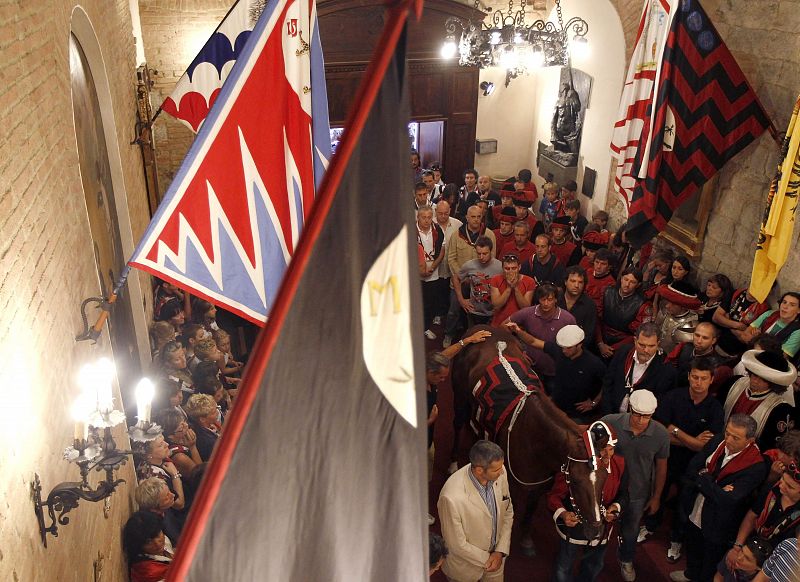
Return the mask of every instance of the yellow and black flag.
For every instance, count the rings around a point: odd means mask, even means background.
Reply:
[[[781,150],[782,156],[775,176],[772,181],[758,237],[749,291],[760,303],[766,300],[780,270],[786,262],[792,241],[800,184],[800,129],[797,125],[800,108],[800,97],[797,98]]]
[[[400,580],[421,582],[428,579],[427,547],[426,410],[420,291],[416,271],[416,238],[407,194],[413,188],[408,170],[408,109],[404,22],[413,0],[391,2],[383,34],[351,108],[342,140],[326,173],[316,201],[267,322],[252,355],[235,403],[194,504],[167,581],[201,582],[274,580],[283,582]]]

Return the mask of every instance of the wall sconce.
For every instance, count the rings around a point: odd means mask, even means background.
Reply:
[[[483,96],[489,96],[494,92],[495,88],[495,83],[491,82],[484,81],[480,83],[479,87],[483,92]]]
[[[112,428],[125,420],[124,412],[114,409],[112,386],[115,370],[112,362],[104,357],[96,362],[85,365],[78,375],[82,391],[72,408],[72,415],[75,420],[73,445],[65,448],[63,459],[78,465],[81,477],[80,482],[62,482],[55,486],[43,502],[41,483],[37,472],[31,486],[35,511],[43,545],[47,548],[47,533],[58,536],[58,525],[67,525],[71,519],[66,515],[79,505],[80,500],[96,502],[107,499],[124,480],[115,478],[115,471],[125,463],[131,451],[118,450],[112,434]],[[129,431],[136,440],[145,441],[155,439],[161,432],[161,428],[149,421],[149,415],[153,392],[153,385],[147,381],[141,389],[137,387],[137,405],[142,395],[139,409],[139,423]],[[88,475],[92,470],[105,471],[105,479],[93,489],[88,482]],[[45,524],[45,507],[50,519],[50,526]]]

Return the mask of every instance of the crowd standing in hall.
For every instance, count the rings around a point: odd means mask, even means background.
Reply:
[[[554,480],[546,501],[559,543],[558,553],[550,557],[554,581],[595,580],[603,570],[609,541],[619,537],[615,577],[635,581],[638,547],[653,542],[660,527],[670,530],[662,558],[675,566],[669,577],[676,581],[798,580],[797,536],[800,525],[800,437],[796,399],[800,340],[800,293],[785,292],[776,304],[758,303],[745,287],[735,288],[724,272],[699,281],[689,259],[656,241],[638,250],[627,244],[624,229],[608,231],[608,214],[600,210],[585,218],[574,182],[545,184],[541,198],[528,169],[497,185],[473,168],[462,173],[462,184],[443,184],[439,163],[424,165],[418,154],[411,155],[415,182],[411,198],[418,236],[418,264],[424,311],[423,334],[433,349],[427,359],[429,449],[438,415],[437,386],[449,377],[451,359],[465,347],[491,339],[491,331],[465,332],[478,323],[514,333],[554,403],[597,443],[597,464],[609,474],[603,490],[603,528],[596,541],[582,538],[578,516],[562,474]],[[247,352],[243,322],[166,282],[156,281],[152,333],[153,375],[157,386],[152,413],[163,434],[134,450],[138,483],[135,496],[138,508],[124,528],[123,540],[132,582],[153,582],[164,579],[205,468],[223,430],[225,417],[236,404],[236,393]],[[437,504],[442,537],[431,534],[430,573],[440,569],[455,581],[503,580],[507,557],[515,551],[510,536],[514,509],[500,446],[480,440],[463,467],[454,466]]]
[[[156,386],[151,416],[162,432],[154,440],[132,443],[137,480],[135,498],[138,508],[125,525],[122,537],[132,582],[156,582],[164,579],[168,571],[185,522],[206,467],[223,429],[225,416],[234,405],[237,390],[247,353],[246,337],[250,324],[198,298],[193,297],[168,282],[157,280],[154,290],[154,322],[151,327],[153,364],[149,374]]]
[[[627,581],[635,581],[637,548],[663,527],[669,531],[662,555],[672,581],[800,580],[796,536],[800,533],[800,434],[797,395],[797,360],[800,351],[800,293],[784,292],[775,306],[756,302],[746,287],[736,289],[724,272],[699,280],[690,260],[658,240],[635,250],[627,242],[624,225],[615,234],[608,231],[608,213],[594,212],[591,222],[582,213],[575,182],[561,186],[548,179],[541,201],[528,169],[493,188],[489,179],[470,169],[463,174],[463,185],[447,185],[433,191],[427,203],[434,205],[447,259],[438,263],[441,282],[434,293],[425,290],[425,334],[431,347],[441,332],[444,363],[455,355],[448,347],[458,345],[466,330],[477,323],[503,328],[515,334],[550,398],[589,435],[606,434],[597,461],[614,477],[603,491],[607,518],[598,542],[582,540],[562,475],[556,479],[547,501],[561,542],[558,556],[553,556],[553,580],[595,580],[603,569],[606,545],[612,531],[619,537],[616,575]],[[442,538],[431,534],[436,560],[451,581],[500,580],[509,548],[504,532],[500,543],[498,523],[505,524],[511,511],[502,449],[470,453],[470,463],[452,473],[438,498]],[[428,222],[419,222],[420,277],[430,290],[428,267],[436,266]],[[459,507],[454,490],[466,499],[475,497],[475,506]],[[490,331],[465,343],[486,341]],[[463,510],[475,512],[465,524]],[[430,388],[445,380],[449,367]],[[446,262],[450,278],[440,273]]]

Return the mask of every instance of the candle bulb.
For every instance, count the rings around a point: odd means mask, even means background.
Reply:
[[[152,400],[154,396],[154,385],[148,378],[142,378],[136,388],[137,415],[139,422],[149,422],[151,413]]]
[[[84,438],[86,424],[81,421],[76,421],[74,431],[74,440],[79,441]]]
[[[75,422],[74,431],[74,438],[76,441],[85,440],[88,438],[88,426],[86,422],[87,406],[86,398],[82,395],[74,402],[71,410],[71,414]]]
[[[115,371],[113,363],[107,358],[101,358],[95,365],[95,376],[97,399],[97,409],[103,413],[109,413],[113,408],[112,383],[114,377]]]

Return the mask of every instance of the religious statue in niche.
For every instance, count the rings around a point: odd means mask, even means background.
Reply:
[[[579,95],[570,83],[562,83],[551,123],[551,141],[555,150],[573,153],[577,153],[579,149],[580,131],[580,116],[581,104]]]
[[[582,71],[568,67],[561,69],[558,98],[553,113],[551,124],[551,145],[543,154],[560,165],[567,167],[577,166],[578,156],[580,148],[583,123],[591,89],[591,77]]]

